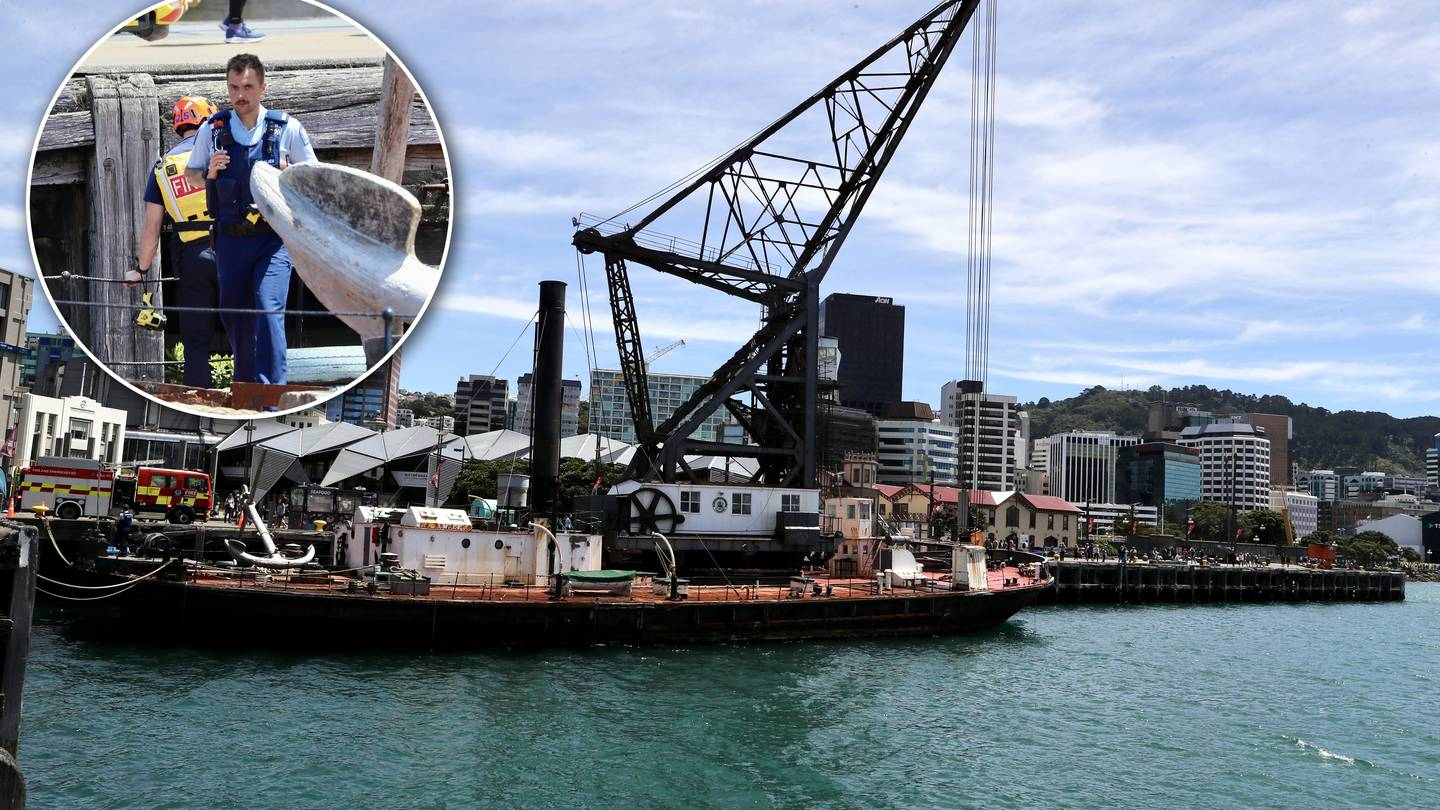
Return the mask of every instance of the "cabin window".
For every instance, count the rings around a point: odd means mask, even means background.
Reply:
[[[699,514],[700,510],[700,492],[692,490],[682,490],[680,493],[680,512],[685,513]]]
[[[781,507],[782,512],[800,512],[800,496],[797,492],[790,494],[782,494]]]
[[[870,520],[870,502],[862,502],[860,505],[860,520]]]
[[[852,520],[856,519],[857,513],[855,504],[848,504],[847,507],[847,519]]]
[[[738,493],[733,493],[731,510],[732,514],[741,515],[747,515],[751,514],[752,493]]]

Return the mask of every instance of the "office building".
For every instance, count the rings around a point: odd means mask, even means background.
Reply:
[[[1246,422],[1264,429],[1264,434],[1270,445],[1270,478],[1273,486],[1281,487],[1290,485],[1290,459],[1288,451],[1289,445],[1293,438],[1293,422],[1290,416],[1286,415],[1255,413],[1236,415],[1233,419],[1238,422]]]
[[[126,436],[126,414],[123,410],[107,407],[92,399],[78,396],[54,398],[27,393],[18,398],[18,424],[16,432],[14,466],[25,467],[42,457],[86,459],[117,465],[121,462]]]
[[[1224,420],[1200,427],[1190,427],[1182,430],[1179,445],[1200,449],[1202,499],[1232,505],[1241,512],[1269,508],[1270,484],[1269,442],[1262,427],[1246,422]]]
[[[456,433],[456,421],[453,416],[445,415],[435,415],[437,416],[419,417],[413,418],[413,425],[418,426],[430,427],[441,432],[452,433]]]
[[[415,417],[413,409],[405,408],[397,408],[396,413],[396,427],[401,429],[414,426],[415,422]]]
[[[624,383],[623,372],[611,369],[592,369],[590,383],[589,432],[630,443],[637,441]],[[665,374],[650,372],[647,377],[652,422],[657,426],[674,413],[710,377],[691,375]],[[721,428],[726,412],[724,408],[718,408],[691,434],[690,438],[706,441],[719,441]]]
[[[1270,507],[1274,511],[1289,515],[1294,540],[1298,541],[1318,529],[1318,517],[1319,499],[1310,493],[1283,488],[1271,488]]]
[[[1166,442],[1148,442],[1119,448],[1117,455],[1117,502],[1124,504],[1140,504],[1158,508],[1169,525],[1181,525],[1189,508],[1201,500],[1202,486],[1200,450]]]
[[[839,402],[844,406],[861,409],[882,418],[886,405],[900,401],[903,377],[904,349],[904,307],[894,304],[892,298],[836,293],[826,297],[820,304],[820,336],[835,338],[839,359],[837,378]]]
[[[1111,431],[1072,431],[1050,436],[1047,440],[1048,472],[1050,493],[1073,504],[1094,503],[1114,503],[1116,499],[1116,472],[1119,448],[1139,444],[1138,437],[1120,436]]]
[[[396,351],[387,362],[351,388],[326,403],[326,418],[332,422],[343,422],[383,430],[394,429],[396,425],[399,395],[400,353]]]
[[[873,456],[877,451],[877,418],[864,410],[846,407],[832,401],[822,400],[818,405],[817,440],[817,463],[820,470],[837,471],[843,469],[847,459],[853,455]]]
[[[958,473],[958,429],[942,425],[927,403],[903,402],[890,406],[877,424],[877,455],[879,481],[887,484],[928,483],[955,485]]]
[[[1016,397],[983,392],[981,382],[970,380],[953,380],[942,385],[942,423],[957,430],[960,484],[971,489],[994,491],[1006,491],[1018,488],[1020,473],[1026,467],[1027,434],[1028,420],[1023,419]]]
[[[1434,446],[1425,450],[1425,469],[1427,484],[1432,487],[1440,487],[1440,432],[1434,436]]]
[[[43,379],[49,368],[67,362],[78,350],[73,339],[66,334],[36,333],[27,333],[25,341],[25,350],[21,362],[21,386],[34,391],[38,379]]]
[[[582,386],[580,380],[562,380],[561,437],[571,436],[579,434],[579,405]],[[531,436],[533,415],[533,375],[527,372],[518,378],[516,403],[512,430]]]
[[[463,436],[473,435],[507,428],[508,380],[486,375],[473,374],[458,381],[455,396],[455,408],[454,413],[456,433]]]
[[[34,279],[0,268],[0,436],[8,436],[9,431],[16,423],[21,384],[21,368],[25,350],[28,315],[32,302]]]

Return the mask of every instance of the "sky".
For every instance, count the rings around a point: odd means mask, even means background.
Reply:
[[[1440,307],[1440,6],[1432,2],[1163,2],[1000,0],[989,391],[1029,400],[1068,397],[1084,389],[1201,384],[1340,409],[1380,410],[1403,417],[1440,413],[1432,346]],[[454,170],[454,231],[438,297],[403,348],[402,388],[453,392],[456,379],[471,372],[516,378],[530,366],[528,323],[541,279],[568,281],[571,322],[583,323],[571,218],[582,212],[609,217],[680,178],[783,114],[929,9],[930,1],[877,3],[765,0],[425,2],[397,14],[377,0],[335,2],[397,53],[423,88],[443,129]],[[890,297],[907,308],[903,397],[938,404],[942,383],[964,375],[970,59],[968,40],[948,63],[821,289]],[[53,92],[100,33],[136,10],[134,2],[0,3],[0,65],[10,84],[0,100],[0,266],[33,274],[23,197],[33,139]],[[709,375],[756,327],[759,309],[639,266],[630,270],[643,343],[650,349],[685,339],[654,370]],[[617,367],[600,260],[586,259],[600,367]],[[585,343],[578,328],[567,334],[565,375],[588,380]],[[54,327],[44,296],[37,295],[31,331]]]

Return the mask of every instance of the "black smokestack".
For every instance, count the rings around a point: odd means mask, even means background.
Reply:
[[[561,431],[563,342],[565,315],[565,282],[543,280],[540,284],[539,310],[535,336],[531,471],[530,502],[535,515],[553,516],[557,510]]]

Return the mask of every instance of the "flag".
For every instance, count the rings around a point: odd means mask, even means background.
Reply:
[[[430,485],[432,489],[438,490],[439,486],[439,477],[440,473],[438,463],[430,476]]]
[[[1187,537],[1191,535],[1195,528],[1195,523],[1192,519],[1187,526],[1186,533]]]
[[[1138,533],[1138,519],[1132,518],[1131,522],[1130,533],[1133,535]]]
[[[1245,528],[1241,527],[1236,529],[1235,540],[1241,539],[1244,533],[1244,529]]]
[[[597,494],[601,486],[602,482],[602,476],[597,474],[595,481],[592,487],[591,494],[593,495]]]
[[[3,451],[0,451],[0,456],[13,459],[14,455],[17,425],[11,427],[3,446]]]
[[[1093,532],[1095,523],[1094,517],[1092,516],[1088,518],[1086,528],[1087,532]]]

